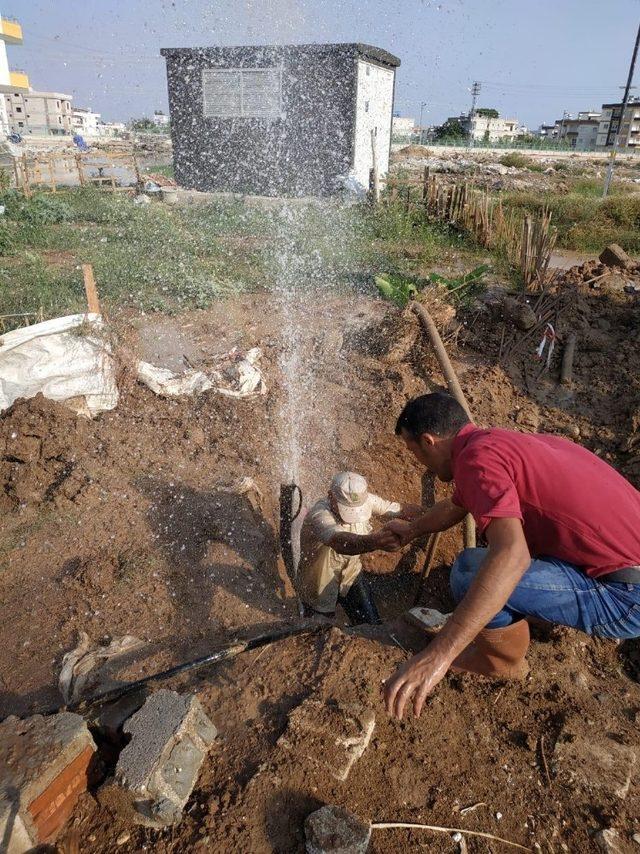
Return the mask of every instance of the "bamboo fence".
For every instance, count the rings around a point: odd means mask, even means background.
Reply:
[[[426,167],[421,179],[410,181],[392,177],[387,180],[387,191],[383,199],[386,204],[403,203],[406,211],[421,209],[427,218],[444,222],[470,234],[480,246],[503,252],[511,265],[520,270],[526,289],[534,291],[543,288],[547,279],[549,265],[557,234],[551,223],[551,213],[543,208],[538,216],[527,215],[523,217],[512,211],[505,212],[501,200],[490,196],[487,190],[479,188],[468,182],[449,184],[440,183]]]

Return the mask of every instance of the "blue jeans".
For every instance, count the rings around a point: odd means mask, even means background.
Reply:
[[[487,624],[487,628],[504,627],[528,615],[553,623],[574,627],[588,634],[601,637],[625,639],[640,637],[640,584],[606,582],[589,577],[573,565],[551,557],[546,557],[533,560],[502,610]],[[486,548],[465,549],[456,559],[451,569],[450,584],[453,597],[457,603],[464,597],[487,553]]]

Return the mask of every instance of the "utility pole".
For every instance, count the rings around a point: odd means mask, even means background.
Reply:
[[[563,116],[562,118],[558,142],[562,142],[563,137],[564,133],[565,121],[566,119],[571,117],[569,111],[563,109]]]
[[[423,118],[423,112],[424,108],[427,104],[427,102],[421,102],[420,105],[420,120],[419,124],[420,130],[420,136],[419,143],[423,142],[422,141],[422,134],[423,126],[422,128]]]
[[[637,55],[640,43],[640,26],[639,24],[636,38],[623,98],[621,113],[614,139],[613,145],[607,169],[603,191],[603,197],[607,196],[609,191],[613,175],[614,163],[620,140],[621,133],[621,129],[624,119],[633,77]]]
[[[473,118],[475,113],[477,98],[481,90],[481,83],[476,81],[472,84],[471,91],[472,98],[470,114],[469,115],[469,135],[468,146],[473,147]]]

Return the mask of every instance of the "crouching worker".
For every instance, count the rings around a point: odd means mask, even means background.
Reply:
[[[363,576],[360,555],[377,550],[393,551],[398,546],[395,535],[384,530],[372,532],[371,517],[396,518],[411,518],[422,511],[418,508],[387,501],[369,492],[367,481],[360,474],[343,472],[334,476],[327,497],[318,500],[305,517],[301,530],[301,553],[297,572],[296,587],[306,616],[322,615],[333,618],[338,603],[342,606],[351,624],[370,623],[378,625],[381,621],[369,585]]]
[[[442,531],[462,521],[467,512],[472,514],[488,548],[466,549],[453,564],[449,582],[457,606],[443,628],[425,650],[406,662],[386,685],[386,701],[389,712],[400,718],[409,702],[419,714],[425,699],[450,669],[503,678],[521,678],[528,669],[525,657],[529,643],[527,616],[570,627],[598,637],[619,639],[640,637],[640,493],[613,468],[589,451],[566,439],[550,435],[529,435],[498,428],[482,429],[470,422],[463,408],[450,396],[438,392],[411,400],[399,416],[396,431],[412,454],[440,480],[456,482],[452,498],[439,502],[414,522],[391,521],[387,526],[403,544],[432,532]]]

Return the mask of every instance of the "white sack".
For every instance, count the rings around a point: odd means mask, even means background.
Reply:
[[[0,411],[6,409],[18,398],[30,398],[41,392],[51,400],[64,401],[74,398],[84,398],[85,405],[80,410],[92,417],[102,411],[115,408],[119,397],[115,377],[115,368],[109,345],[101,334],[104,327],[100,315],[91,313],[58,318],[8,332],[0,337]]]

